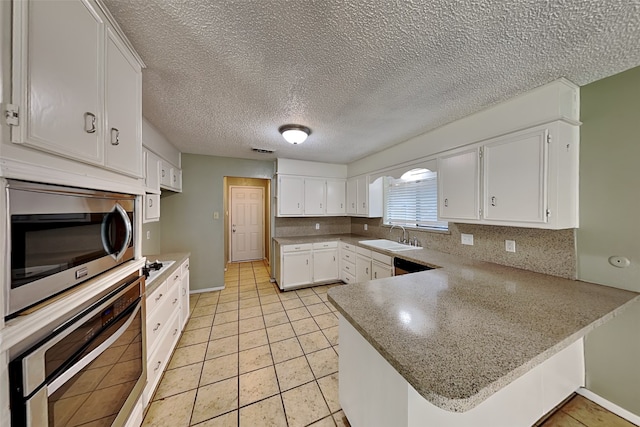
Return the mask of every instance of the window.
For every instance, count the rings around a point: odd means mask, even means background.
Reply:
[[[443,230],[448,230],[448,221],[438,221],[437,214],[437,173],[426,169],[414,169],[403,174],[398,180],[390,177],[385,178],[385,200],[384,223],[388,225],[400,225],[419,228]]]

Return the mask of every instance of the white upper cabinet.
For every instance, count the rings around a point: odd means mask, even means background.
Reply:
[[[516,221],[538,223],[546,223],[546,186],[547,142],[548,128],[539,128],[530,132],[526,132],[499,138],[488,143],[484,147],[484,218],[488,220],[503,221]]]
[[[452,151],[438,158],[438,174],[439,188],[438,211],[441,219],[464,223],[476,223],[537,228],[560,229],[579,227],[578,200],[579,130],[575,124],[558,121],[473,144],[470,148]],[[478,174],[478,159],[480,159],[480,174]],[[478,196],[481,201],[478,208]]]
[[[103,135],[102,111],[103,99],[103,79],[104,23],[102,18],[89,3],[77,1],[53,2],[49,1],[13,2],[14,14],[14,32],[13,103],[19,107],[20,126],[14,129],[13,141],[82,161],[99,164],[103,159],[102,139]]]
[[[438,179],[439,193],[438,197],[440,201],[438,208],[439,219],[453,221],[463,219],[480,219],[480,213],[479,201],[480,195],[480,159],[479,148],[475,147],[456,152],[438,159]]]
[[[326,184],[326,215],[344,215],[346,212],[346,183],[344,179],[327,179]]]
[[[12,124],[12,142],[24,145],[138,178],[142,177],[141,136],[141,63],[99,6],[91,0],[49,1],[25,1],[13,1],[13,29],[12,108],[17,109],[18,121]]]
[[[302,216],[304,212],[304,179],[300,177],[296,177],[279,175],[278,178],[278,201],[277,199],[278,216]]]
[[[147,192],[156,193],[160,193],[160,179],[161,161],[160,157],[151,151],[143,148],[144,159],[145,175],[145,183]]]
[[[346,197],[347,203],[347,214],[352,215],[357,215],[357,185],[358,181],[354,178],[347,180],[347,193]]]
[[[141,99],[142,85],[142,78],[140,66],[126,48],[112,29],[107,27],[106,58],[106,102],[107,108],[105,116],[106,125],[105,166],[123,173],[135,176],[140,176],[142,144],[142,103]]]
[[[383,178],[379,178],[371,182],[369,174],[351,178],[347,182],[347,212],[349,215],[366,217],[382,217],[383,213]]]
[[[277,208],[278,216],[319,216],[344,215],[346,202],[345,195],[346,181],[342,179],[328,179],[316,177],[293,176],[278,174],[278,193]]]
[[[326,180],[319,178],[304,178],[304,214],[310,216],[315,216],[313,215],[321,216],[325,214],[326,204]]]

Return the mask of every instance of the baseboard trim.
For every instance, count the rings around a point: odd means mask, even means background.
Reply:
[[[640,425],[640,416],[636,415],[629,411],[617,405],[589,390],[585,388],[579,388],[576,392],[581,395],[590,400],[603,407],[613,413],[619,416],[636,425]]]
[[[223,286],[218,286],[220,287],[215,287],[200,289],[192,290],[191,289],[189,293],[192,294],[207,293],[205,292],[219,291],[225,289],[225,287]]]

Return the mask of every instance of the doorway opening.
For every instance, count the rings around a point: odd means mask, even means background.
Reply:
[[[237,262],[263,260],[269,265],[271,241],[270,198],[271,180],[267,179],[235,177],[225,177],[225,195],[224,199],[225,225],[225,265],[229,262]]]

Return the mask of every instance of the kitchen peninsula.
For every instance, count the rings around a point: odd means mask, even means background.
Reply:
[[[329,300],[340,311],[340,402],[352,425],[386,425],[391,419],[395,425],[424,426],[453,426],[476,425],[509,426],[530,425],[584,384],[584,361],[582,339],[590,331],[614,317],[622,310],[640,299],[637,293],[456,257],[427,249],[404,251],[400,257],[440,267],[429,271],[333,288],[329,292]]]

